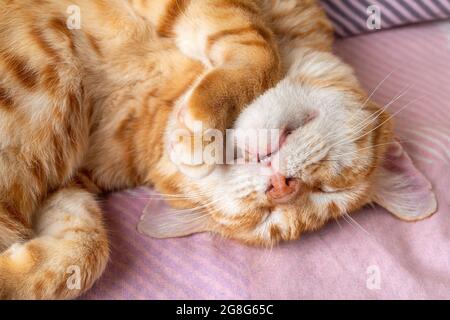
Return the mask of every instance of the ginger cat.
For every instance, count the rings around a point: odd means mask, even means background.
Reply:
[[[297,239],[301,233],[319,228],[329,220],[351,212],[372,201],[376,201],[397,215],[410,220],[422,218],[434,212],[436,205],[428,186],[392,137],[390,117],[370,101],[361,89],[351,69],[331,54],[332,28],[315,1],[243,0],[168,1],[82,0],[0,0],[0,187],[0,297],[12,299],[75,298],[90,288],[103,272],[108,259],[108,240],[96,194],[141,185],[151,185],[164,194],[176,209],[165,215],[149,216],[142,230],[155,237],[181,236],[209,230],[251,244],[270,245],[282,240]],[[192,155],[191,145],[181,140],[172,141],[171,132],[186,128],[193,136],[202,135],[210,128],[223,132],[228,128],[280,129],[282,138],[272,143],[266,153],[260,154],[259,150],[244,150],[261,161],[253,165],[193,164],[178,155]],[[69,6],[80,9],[81,28],[68,28]],[[80,272],[80,287],[73,289],[66,282],[74,265]],[[427,196],[419,208],[410,206],[418,191]],[[199,120],[207,130],[199,132],[192,125]]]

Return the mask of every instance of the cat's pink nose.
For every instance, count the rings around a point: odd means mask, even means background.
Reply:
[[[291,201],[299,193],[301,184],[300,184],[299,180],[295,179],[288,179],[284,176],[278,173],[276,173],[270,177],[271,186],[267,192],[268,197],[275,203],[287,203]]]

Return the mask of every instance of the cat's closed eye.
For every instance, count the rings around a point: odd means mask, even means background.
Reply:
[[[325,185],[321,185],[317,188],[318,190],[318,191],[326,193],[333,193],[342,192],[347,190],[350,188],[337,188]]]

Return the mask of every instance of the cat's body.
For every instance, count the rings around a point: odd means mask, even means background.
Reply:
[[[174,206],[185,208],[201,207],[207,211],[184,220],[176,215],[173,230],[150,228],[154,236],[174,236],[209,230],[250,243],[265,244],[297,238],[301,232],[318,228],[326,222],[373,200],[369,195],[371,173],[375,170],[390,138],[389,124],[384,114],[376,114],[377,122],[368,124],[366,138],[358,140],[360,150],[369,150],[345,174],[345,178],[334,183],[336,188],[344,188],[365,178],[363,186],[341,201],[300,199],[295,210],[286,204],[276,205],[253,187],[241,196],[215,187],[226,179],[228,167],[221,166],[201,181],[189,178],[189,173],[212,171],[204,166],[176,165],[170,160],[169,133],[188,123],[179,124],[180,111],[188,108],[189,117],[203,121],[207,127],[222,130],[231,127],[237,118],[237,126],[249,126],[248,113],[260,128],[280,126],[254,117],[255,103],[250,106],[247,114],[242,111],[249,103],[275,85],[286,72],[307,87],[313,86],[337,88],[351,94],[360,107],[365,97],[351,71],[331,55],[332,35],[329,23],[314,1],[226,0],[196,1],[125,1],[83,0],[15,1],[1,0],[0,27],[0,253],[0,298],[72,298],[89,289],[105,268],[108,257],[108,240],[95,194],[141,185],[154,185],[159,191],[168,195]],[[81,29],[69,30],[66,24],[68,8],[74,4],[81,9]],[[74,272],[81,277],[80,287],[72,288],[66,281]],[[373,106],[353,120],[360,121],[378,110]],[[325,169],[313,168],[326,181],[333,178]],[[228,192],[229,198],[221,205],[214,205]],[[286,209],[290,212],[286,221],[279,214]],[[262,177],[258,183],[267,188],[267,177]],[[299,146],[290,137],[286,147]],[[287,85],[284,79],[274,91]],[[267,108],[262,100],[262,116]],[[278,54],[278,45],[281,49],[282,63]],[[311,210],[320,214],[304,215]],[[310,182],[307,188],[314,188],[315,182]],[[289,177],[300,178],[294,171]],[[351,147],[344,152],[356,152]]]

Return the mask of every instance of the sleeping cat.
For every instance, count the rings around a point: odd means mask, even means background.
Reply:
[[[390,117],[364,94],[350,68],[331,54],[332,28],[315,1],[242,0],[168,1],[82,0],[0,1],[0,199],[0,298],[74,298],[89,289],[102,273],[108,260],[108,240],[96,194],[141,185],[152,185],[167,197],[174,209],[164,215],[149,215],[140,229],[153,237],[170,237],[210,231],[251,244],[271,245],[279,241],[296,239],[304,232],[317,229],[329,220],[351,212],[372,201],[377,202],[399,216],[413,221],[435,212],[436,203],[425,180],[414,171],[410,161],[393,139]],[[280,137],[261,153],[259,148],[240,151],[257,159],[258,163],[233,165],[191,163],[192,147],[185,139],[172,140],[173,132],[182,129],[194,137],[203,136],[211,128],[223,133],[227,128],[280,129]],[[412,206],[417,191],[424,192],[425,199],[418,207]],[[198,131],[193,124],[201,121],[205,130]],[[75,274],[81,280],[68,283]]]

